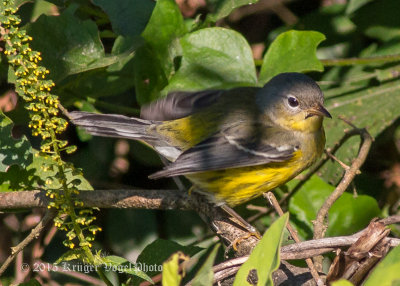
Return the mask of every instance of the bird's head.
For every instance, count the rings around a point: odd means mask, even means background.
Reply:
[[[262,113],[276,124],[286,129],[307,132],[313,132],[319,130],[322,125],[323,117],[327,117],[331,118],[330,114],[323,105],[324,101],[323,94],[321,90],[315,81],[306,75],[298,73],[282,73],[271,79],[263,88],[259,90],[256,96],[257,106],[261,109]]]

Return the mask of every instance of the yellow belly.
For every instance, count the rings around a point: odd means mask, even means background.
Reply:
[[[215,202],[220,203],[225,202],[231,206],[238,205],[259,196],[263,193],[283,184],[297,175],[311,163],[303,160],[300,151],[296,151],[294,157],[287,161],[278,163],[273,163],[257,166],[244,167],[205,172],[188,175],[186,175],[200,192],[210,194]]]

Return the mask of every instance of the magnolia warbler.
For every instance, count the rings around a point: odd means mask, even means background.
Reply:
[[[263,87],[240,87],[228,90],[209,90],[197,92],[174,92],[155,102],[141,108],[141,119],[111,114],[100,114],[81,112],[71,112],[70,117],[74,123],[94,135],[124,138],[144,141],[151,146],[160,154],[172,162],[163,169],[149,177],[153,179],[183,175],[192,182],[196,191],[207,194],[217,205],[235,206],[245,202],[287,182],[314,163],[321,155],[324,149],[325,137],[323,126],[323,117],[332,117],[323,106],[323,94],[316,82],[307,76],[299,73],[283,73],[274,77]]]

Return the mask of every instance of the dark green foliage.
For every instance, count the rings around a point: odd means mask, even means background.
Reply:
[[[327,138],[327,147],[333,147],[350,127],[337,117],[344,116],[359,128],[366,128],[379,144],[374,143],[370,157],[352,186],[358,193],[348,190],[330,209],[326,236],[350,235],[364,228],[375,217],[399,214],[398,203],[400,186],[396,185],[395,174],[384,182],[385,175],[400,163],[400,137],[399,133],[400,103],[399,65],[400,43],[400,0],[352,0],[346,5],[337,5],[301,9],[294,4],[287,6],[299,17],[294,25],[284,25],[271,16],[268,29],[245,27],[250,18],[257,18],[254,13],[240,23],[229,17],[238,7],[258,2],[253,0],[211,0],[191,18],[185,18],[174,0],[122,0],[114,1],[102,0],[78,1],[38,1],[22,5],[20,10],[29,35],[33,37],[32,47],[41,52],[44,63],[56,85],[52,92],[60,97],[61,103],[68,109],[138,115],[140,106],[164,96],[169,92],[179,90],[226,89],[239,86],[262,86],[273,76],[282,72],[304,72],[319,81],[325,95],[325,104],[334,119],[324,121]],[[195,267],[197,272],[188,274],[187,280],[196,276],[194,285],[207,285],[211,279],[210,268],[222,259],[209,246],[214,244],[204,239],[206,232],[204,226],[194,214],[178,212],[110,210],[98,215],[105,233],[96,239],[94,245],[105,253],[102,263],[120,266],[135,260],[143,265],[161,265],[174,253],[180,251],[189,256],[198,256],[202,248],[190,244],[200,242],[202,247],[209,247],[211,254]],[[109,139],[94,138],[71,127],[66,139],[78,145],[78,154],[65,158],[83,169],[83,175],[70,173],[68,179],[75,182],[78,189],[133,187],[153,189],[176,189],[173,180],[148,181],[147,176],[163,167],[157,155],[141,143],[126,143]],[[12,121],[24,126],[27,117],[22,108],[21,100],[15,110],[6,116],[0,113],[0,191],[37,189],[53,174],[53,170],[43,171],[44,159],[32,157],[38,144],[29,134],[17,140],[11,137]],[[345,171],[336,162],[328,161],[320,171],[309,179],[282,207],[290,213],[290,222],[294,225],[302,239],[312,239],[313,221],[322,204],[334,189]],[[278,247],[282,241],[283,217],[272,227],[262,251],[268,254],[268,270],[259,275],[268,286],[271,272],[279,264]],[[389,285],[398,278],[399,250],[397,246],[370,276],[365,285],[378,285],[385,277]],[[135,285],[160,273],[139,269],[114,273],[117,280]],[[356,136],[346,142],[335,155],[349,166],[357,154],[361,139]],[[1,95],[13,88],[5,83],[15,81],[14,71],[10,69],[2,56],[0,62]],[[265,45],[262,59],[254,61],[251,43],[252,33],[261,34]],[[256,226],[265,229],[272,225],[274,218],[266,215]],[[280,198],[297,184],[295,180],[275,192]],[[250,269],[262,269],[258,250],[251,262]],[[361,62],[349,58],[363,58],[387,56]],[[173,273],[168,281],[180,281],[179,273]],[[70,251],[67,256],[72,259],[80,259],[80,255]],[[336,63],[328,60],[337,58],[347,58]],[[36,285],[37,280],[31,280],[25,285]],[[399,227],[393,227],[393,233],[399,235]],[[60,15],[53,15],[54,8]]]

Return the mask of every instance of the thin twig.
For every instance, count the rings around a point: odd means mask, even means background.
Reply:
[[[353,57],[353,58],[330,59],[320,59],[320,61],[325,67],[334,66],[345,66],[362,65],[379,64],[395,62],[399,62],[400,60],[400,54],[394,54],[396,55],[390,55],[380,56],[361,58],[357,58]],[[255,65],[257,66],[261,66],[263,62],[263,60],[255,60]]]
[[[345,120],[345,122],[352,126],[354,129],[350,132],[356,132],[361,136],[362,142],[360,147],[359,152],[356,158],[352,163],[349,169],[346,170],[344,175],[337,187],[324,203],[320,209],[317,214],[316,220],[313,222],[314,226],[314,239],[318,239],[323,237],[326,229],[325,223],[324,222],[329,210],[333,204],[346,190],[360,170],[360,168],[365,161],[372,143],[373,139],[366,129],[354,128],[354,125]],[[317,269],[322,269],[322,258],[314,259],[316,262]]]
[[[32,229],[30,234],[21,242],[16,246],[11,248],[11,253],[10,255],[3,264],[0,268],[0,276],[1,276],[20,251],[21,251],[34,239],[38,237],[40,233],[47,224],[49,222],[54,218],[55,214],[56,213],[52,210],[48,210],[45,214],[41,221],[37,224],[35,228]]]
[[[306,258],[305,260],[315,281],[318,286],[322,286],[325,284],[324,283],[318,273],[318,272],[310,258]],[[267,199],[281,217],[284,214],[277,200],[272,192],[268,192],[263,194],[263,196]],[[297,243],[301,242],[300,238],[298,236],[297,231],[293,229],[293,228],[288,221],[287,226],[286,226],[292,237],[295,242]]]
[[[400,215],[392,215],[394,216],[390,216],[386,218],[379,220],[381,222],[386,225],[388,225],[398,223],[400,222]]]
[[[326,155],[332,159],[333,160],[337,162],[344,170],[348,170],[350,167],[335,156],[327,150],[324,150]]]

